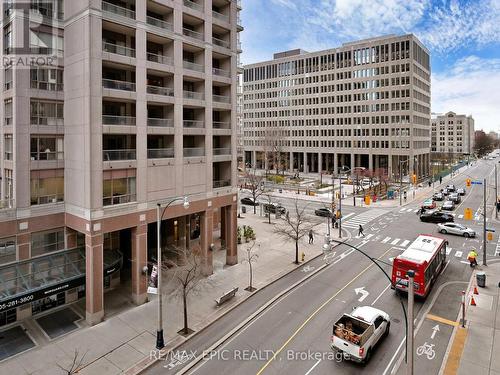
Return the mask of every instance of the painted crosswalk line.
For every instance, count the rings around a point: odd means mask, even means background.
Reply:
[[[387,243],[391,238],[392,237],[386,237],[385,239],[380,242],[384,243]]]
[[[370,222],[380,216],[387,213],[387,211],[380,209],[371,209],[364,212],[359,215],[355,216],[344,222],[345,221],[341,222],[343,227],[355,229],[359,228],[359,225],[364,225]]]
[[[396,245],[400,240],[401,239],[398,238],[394,239],[391,243],[391,245]]]
[[[405,240],[399,245],[402,247],[406,247],[410,242],[409,240]]]

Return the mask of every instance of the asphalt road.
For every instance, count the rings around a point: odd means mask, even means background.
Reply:
[[[334,261],[312,277],[283,296],[240,329],[186,373],[193,374],[300,374],[307,375],[332,373],[347,374],[384,374],[404,373],[405,324],[399,298],[389,286],[389,282],[378,268],[360,253],[349,249],[345,244],[336,248]],[[383,267],[390,274],[392,258],[403,251],[419,234],[426,233],[446,237],[449,242],[448,262],[427,299],[416,301],[415,373],[438,374],[460,307],[461,291],[466,289],[471,272],[466,260],[467,252],[474,246],[482,255],[482,216],[483,190],[481,185],[473,185],[455,211],[456,220],[475,229],[480,238],[472,239],[438,234],[434,224],[420,222],[415,212],[420,202],[385,211],[350,206],[350,217],[346,218],[344,226],[355,234],[358,221],[363,223],[366,237],[354,238],[349,242],[384,262]],[[335,358],[329,347],[333,321],[356,305],[372,305],[391,314],[391,333],[378,347],[367,365],[363,366]],[[304,270],[298,269],[276,283],[260,291],[181,347],[189,355],[181,361],[170,359],[159,362],[145,373],[152,374],[174,374],[188,363],[195,363],[188,353],[198,355],[278,293],[304,276]],[[466,178],[480,179],[488,177],[488,210],[492,209],[494,201],[492,190],[492,163],[496,161],[479,161],[463,174],[455,177],[453,182],[457,187],[464,186]],[[472,208],[476,214],[473,222],[466,222],[460,217],[466,207]],[[489,255],[495,254],[496,239],[487,247]],[[311,263],[311,269],[318,268],[324,263],[320,258]],[[497,223],[488,221],[488,226],[499,230]]]

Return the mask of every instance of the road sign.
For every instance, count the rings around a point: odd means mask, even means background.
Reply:
[[[489,228],[484,229],[488,232],[495,232],[495,229]]]
[[[493,239],[493,233],[489,232],[488,231],[487,236],[488,241],[492,241]]]
[[[472,181],[471,183],[474,185],[482,185],[482,182],[480,181]]]

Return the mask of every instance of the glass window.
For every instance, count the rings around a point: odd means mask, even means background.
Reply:
[[[4,29],[4,53],[6,54],[10,54],[11,52],[11,48],[13,47],[12,36],[12,24],[8,24]]]
[[[48,102],[44,101],[32,100],[30,104],[31,122],[34,125],[63,125],[63,102]]]
[[[15,237],[10,237],[12,238],[4,238],[0,239],[0,265],[11,262],[16,261],[16,241]]]
[[[11,67],[4,69],[4,91],[8,90],[12,88],[12,84],[13,76],[12,71],[13,73],[12,67]]]
[[[103,175],[103,205],[105,206],[132,202],[136,200],[136,183],[135,170],[118,170],[114,171],[106,171]]]
[[[64,170],[55,169],[57,170],[31,171],[31,205],[43,204],[60,202],[64,200]]]
[[[13,110],[12,103],[12,99],[6,99],[4,102],[4,125],[12,125],[12,114]]]
[[[5,160],[13,160],[13,141],[12,134],[6,134],[4,137],[4,156]]]
[[[32,233],[31,238],[31,257],[42,255],[52,252],[64,250],[65,246],[64,239],[64,228],[60,228],[55,230],[44,232]]]
[[[64,156],[63,151],[63,146],[64,142],[63,138],[49,137],[32,137],[31,140],[30,150],[31,154],[31,160],[62,160]]]

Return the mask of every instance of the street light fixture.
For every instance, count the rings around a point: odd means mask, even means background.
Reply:
[[[177,197],[169,201],[165,207],[160,216],[161,203],[157,203],[157,269],[158,267],[157,276],[157,282],[158,304],[158,313],[156,347],[159,350],[164,347],[163,322],[162,311],[162,303],[161,282],[162,270],[161,266],[162,262],[161,239],[160,231],[161,227],[161,222],[164,215],[168,207],[173,203],[180,200],[183,200],[183,208],[188,209],[190,204],[187,196],[182,197]]]

